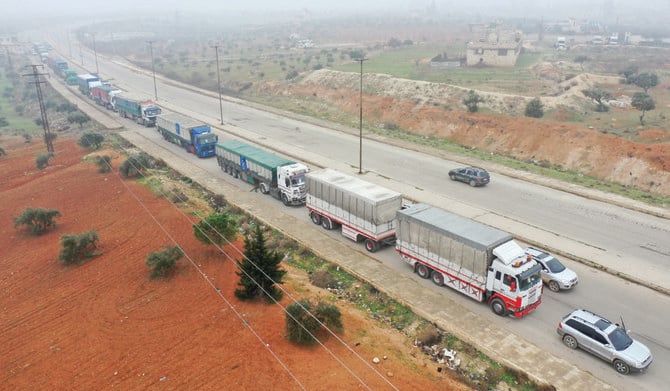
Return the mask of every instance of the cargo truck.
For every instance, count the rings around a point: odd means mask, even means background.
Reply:
[[[119,115],[124,118],[129,118],[139,124],[149,127],[155,126],[156,116],[161,114],[161,109],[156,103],[149,99],[147,99],[142,95],[125,92],[121,92],[112,96],[112,109],[119,112]]]
[[[70,68],[69,68],[65,70],[64,75],[64,79],[67,85],[76,85],[78,84],[78,80],[77,73],[76,69]]]
[[[341,227],[342,235],[357,242],[363,241],[368,252],[375,252],[383,245],[394,245],[396,237],[396,211],[402,208],[402,195],[378,185],[344,174],[332,169],[324,169],[306,174],[307,190],[306,206],[310,217],[314,224],[320,224],[323,228],[330,230]]]
[[[446,285],[478,301],[488,303],[495,314],[502,316],[512,313],[519,319],[540,306],[542,290],[541,268],[513,239],[512,235],[494,228],[426,204],[415,204],[396,212],[398,223],[396,249],[402,260],[409,264],[420,277],[429,278],[439,286]]]
[[[159,114],[156,118],[156,125],[157,129],[163,136],[167,140],[175,144],[180,145],[190,152],[200,157],[210,157],[216,154],[215,147],[219,137],[213,133],[210,126],[202,122],[186,116],[176,113]]]
[[[97,86],[102,85],[102,83],[97,76],[90,74],[79,74],[77,76],[79,89],[81,93],[87,96],[90,96],[90,88]]]
[[[116,87],[109,85],[99,85],[91,88],[90,94],[96,103],[108,109],[112,109],[112,97],[122,91]]]
[[[309,170],[307,166],[279,156],[243,142],[234,140],[216,144],[217,161],[222,170],[253,185],[254,189],[258,189],[265,194],[269,194],[280,200],[286,205],[301,205],[305,203],[306,194],[305,189],[305,175]]]

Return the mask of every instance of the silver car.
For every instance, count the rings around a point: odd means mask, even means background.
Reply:
[[[562,338],[564,345],[572,349],[580,348],[602,359],[611,363],[616,371],[622,374],[627,374],[631,371],[643,371],[649,367],[653,360],[651,352],[644,344],[631,338],[625,328],[587,310],[577,309],[564,317],[558,324],[557,332]]]
[[[558,259],[546,252],[529,246],[525,251],[527,255],[531,255],[532,259],[539,263],[542,268],[541,273],[543,281],[552,291],[557,292],[562,289],[570,289],[577,285],[579,280],[577,274],[572,270],[563,265]]]

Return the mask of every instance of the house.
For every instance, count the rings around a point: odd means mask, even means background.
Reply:
[[[517,31],[496,31],[488,33],[486,38],[482,38],[477,42],[469,42],[466,46],[466,66],[497,66],[510,67],[515,65],[521,50],[522,44],[522,40],[521,33]]]

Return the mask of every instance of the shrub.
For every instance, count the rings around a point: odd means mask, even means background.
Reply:
[[[99,149],[99,148],[104,140],[104,136],[98,133],[88,132],[82,135],[77,143],[81,146],[87,148]]]
[[[213,244],[222,245],[234,240],[237,235],[237,223],[233,217],[226,213],[214,213],[198,223],[193,225],[195,238],[207,245]]]
[[[153,166],[154,163],[152,158],[148,154],[141,152],[142,153],[134,154],[130,155],[121,165],[119,169],[123,176],[128,177],[143,176],[145,171]]]
[[[49,152],[50,153],[46,153],[38,155],[36,159],[36,167],[41,170],[48,166],[49,162],[49,161],[54,155],[53,153]]]
[[[309,276],[310,281],[313,285],[323,289],[330,288],[335,288],[338,286],[338,282],[336,278],[332,274],[327,271],[316,271]]]
[[[56,226],[55,219],[61,215],[59,211],[53,209],[37,208],[26,208],[21,214],[20,216],[14,218],[14,225],[17,227],[24,225],[30,228],[33,234],[40,235],[50,228]]]
[[[341,332],[343,328],[340,311],[336,306],[321,302],[316,305],[307,299],[303,299],[286,307],[286,325],[287,339],[293,342],[304,345],[313,345],[317,340],[317,338],[327,335],[324,331],[324,326],[336,332]]]
[[[152,268],[150,276],[151,279],[170,276],[173,271],[177,261],[183,256],[183,252],[180,247],[166,245],[163,251],[150,253],[147,257],[146,261],[146,265]]]
[[[93,251],[97,248],[98,236],[97,232],[93,231],[88,231],[78,234],[68,234],[61,236],[60,241],[62,247],[59,257],[65,264],[81,263],[82,261],[95,255]]]
[[[544,114],[544,108],[542,103],[539,98],[535,98],[529,101],[525,109],[525,116],[535,118],[542,118]]]
[[[463,103],[467,108],[469,112],[473,113],[478,111],[478,104],[484,101],[484,99],[473,90],[470,90],[467,94],[463,100]]]
[[[111,157],[107,155],[102,155],[104,156],[97,156],[95,161],[98,167],[98,172],[101,173],[106,173],[110,172],[112,167],[111,164]]]

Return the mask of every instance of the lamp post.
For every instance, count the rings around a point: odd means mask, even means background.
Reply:
[[[98,65],[97,52],[96,48],[95,33],[92,33],[93,45],[94,55],[96,67],[96,74],[99,78],[100,77]]]
[[[367,60],[366,58],[355,59],[360,63],[360,80],[359,103],[359,110],[360,108],[359,115],[359,174],[362,174],[362,115],[363,111],[362,106],[362,100],[363,78],[363,62]]]
[[[154,62],[153,49],[153,45],[154,41],[147,41],[150,47],[151,62],[152,68],[153,80],[155,96],[155,100],[158,101],[155,72]]]
[[[220,124],[223,125],[223,120],[222,99],[221,88],[220,75],[219,56],[218,51],[219,45],[214,46],[216,54],[217,78],[217,83],[219,99],[220,109]]]

